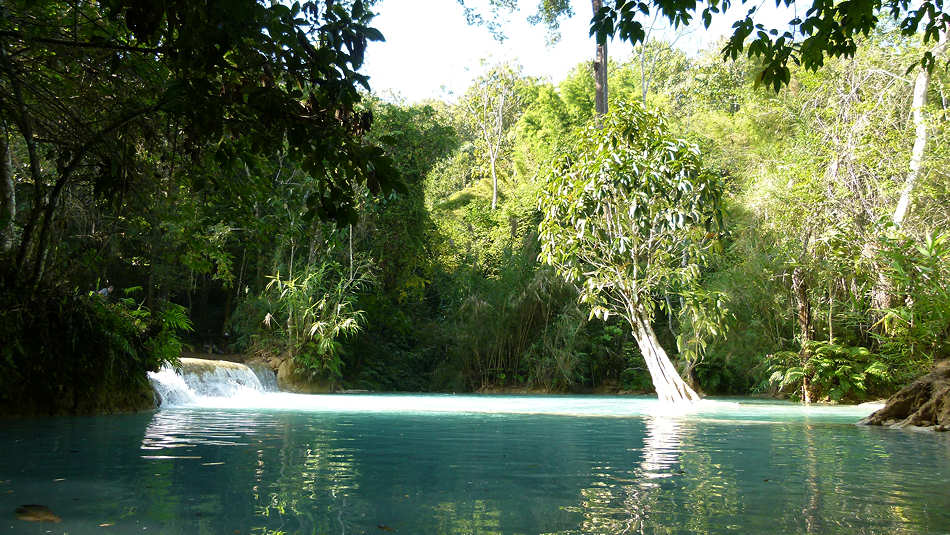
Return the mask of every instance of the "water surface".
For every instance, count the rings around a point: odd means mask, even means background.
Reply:
[[[0,533],[338,534],[739,533],[950,533],[950,436],[852,425],[872,409],[865,407],[812,407],[747,400],[711,404],[689,414],[661,414],[655,399],[630,397],[386,395],[308,396],[248,392],[228,398],[200,398],[186,405],[138,415],[7,421],[0,429]],[[61,523],[30,523],[15,519],[16,506],[42,503],[63,519]]]

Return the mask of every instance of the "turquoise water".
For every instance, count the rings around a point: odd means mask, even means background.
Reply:
[[[872,410],[866,407],[813,407],[742,400],[708,404],[689,414],[661,414],[654,399],[626,397],[337,395],[331,396],[250,393],[137,415],[9,421],[0,423],[0,533],[328,534],[751,533],[950,533],[950,436],[856,426],[852,423]],[[44,504],[63,520],[59,523],[32,523],[16,519],[15,508],[24,504]]]

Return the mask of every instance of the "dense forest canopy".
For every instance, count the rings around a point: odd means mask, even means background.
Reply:
[[[725,62],[717,49],[691,56],[656,38],[639,44],[631,61],[603,61],[603,96],[622,119],[597,119],[597,77],[588,61],[557,82],[526,76],[517,64],[489,64],[457,102],[393,102],[375,97],[360,70],[366,45],[383,38],[371,25],[371,6],[362,1],[273,5],[248,0],[216,9],[189,3],[7,1],[0,26],[0,97],[3,284],[0,303],[0,355],[3,406],[31,399],[43,410],[56,406],[76,410],[107,406],[106,393],[88,402],[89,392],[116,392],[185,350],[256,353],[287,366],[299,380],[372,390],[461,391],[498,388],[555,391],[650,391],[641,333],[663,348],[692,388],[709,393],[768,392],[811,400],[858,400],[888,394],[950,352],[950,192],[947,187],[946,70],[906,69],[928,53],[941,55],[932,42],[880,24],[852,33],[852,54],[826,54],[822,68],[786,62],[780,92],[755,87],[770,59],[740,54]],[[610,264],[635,277],[636,314],[608,313],[595,292],[610,282],[569,259],[578,251],[568,248],[549,266],[551,247],[572,243],[546,220],[565,199],[555,186],[577,172],[612,167],[652,176],[632,190],[652,209],[631,213],[637,232],[609,245]],[[662,177],[631,148],[597,151],[599,131],[615,120],[655,125],[655,140],[697,172]],[[627,263],[631,243],[668,231],[662,245]],[[685,193],[709,186],[693,205]],[[942,20],[936,11],[917,22]]]

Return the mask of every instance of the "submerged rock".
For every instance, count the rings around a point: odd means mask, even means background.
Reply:
[[[21,506],[15,509],[17,518],[20,520],[35,522],[48,522],[57,523],[61,522],[61,518],[55,514],[46,506],[34,504],[30,504]]]
[[[882,425],[894,427],[921,427],[942,431],[950,430],[950,359],[936,364],[931,372],[921,377],[889,398],[884,406],[859,422],[866,425]]]

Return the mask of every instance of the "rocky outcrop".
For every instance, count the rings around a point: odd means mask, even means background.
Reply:
[[[271,359],[270,364],[276,368],[277,385],[280,391],[310,394],[330,393],[336,390],[336,386],[331,380],[314,375],[311,371],[299,366],[288,353],[277,360]]]
[[[241,363],[228,360],[213,360],[200,358],[182,357],[180,360],[182,371],[202,375],[211,373],[215,373],[222,369],[231,370],[244,370],[248,367]]]
[[[950,430],[950,359],[937,364],[931,372],[921,377],[889,398],[884,407],[859,422],[868,425],[882,425],[894,427],[915,427],[932,429],[936,431]]]

